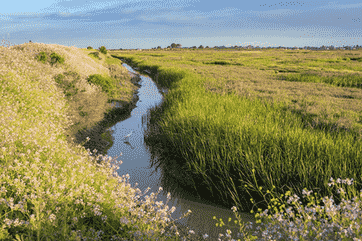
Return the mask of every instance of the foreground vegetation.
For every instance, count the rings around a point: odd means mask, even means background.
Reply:
[[[145,214],[146,205],[154,205],[155,194],[151,194],[146,204],[140,204],[139,198],[143,195],[141,191],[132,187],[127,181],[129,176],[119,177],[115,171],[121,163],[109,157],[92,153],[84,148],[87,142],[95,141],[89,138],[79,143],[80,137],[105,119],[109,120],[115,114],[123,113],[112,108],[111,101],[116,100],[122,103],[124,109],[132,108],[133,95],[137,89],[138,76],[131,78],[119,60],[111,58],[105,51],[79,49],[71,47],[33,43],[28,43],[20,45],[0,48],[0,91],[2,100],[0,104],[0,163],[2,171],[0,177],[0,240],[138,240],[142,237],[151,237],[157,234],[169,234],[164,229],[169,225],[168,216],[172,211],[156,202],[153,215]],[[102,136],[106,140],[110,141],[110,137]]]
[[[0,47],[0,91],[2,100],[0,104],[0,164],[2,168],[0,190],[0,240],[177,240],[207,238],[194,236],[192,231],[188,234],[176,229],[169,217],[175,208],[168,209],[167,204],[155,202],[157,195],[153,194],[140,201],[144,193],[130,185],[127,180],[129,176],[118,177],[115,171],[121,163],[110,157],[93,153],[85,149],[86,143],[94,140],[84,137],[85,132],[116,113],[110,104],[114,100],[120,101],[125,108],[132,108],[132,97],[137,88],[137,78],[131,78],[117,58],[112,58],[105,48],[97,50],[31,43],[8,47]],[[160,85],[170,88],[162,106],[155,108],[153,112],[161,111],[158,116],[161,129],[187,160],[190,170],[202,177],[215,198],[220,195],[226,204],[235,203],[234,211],[251,209],[249,200],[241,202],[239,193],[249,191],[243,184],[256,188],[250,196],[259,202],[258,191],[277,186],[279,195],[283,190],[283,183],[290,185],[293,180],[294,188],[285,193],[289,197],[288,204],[295,204],[297,208],[280,205],[282,200],[266,198],[275,204],[256,216],[266,227],[253,234],[242,228],[243,224],[239,221],[241,240],[251,240],[253,235],[265,240],[291,238],[305,240],[339,238],[350,239],[361,236],[359,201],[358,196],[346,205],[334,206],[329,198],[322,199],[327,203],[323,210],[318,206],[299,209],[299,216],[293,219],[294,212],[301,204],[293,193],[309,194],[300,187],[320,188],[319,194],[338,195],[325,185],[328,176],[352,177],[360,181],[360,138],[351,127],[360,125],[354,118],[354,105],[360,98],[359,88],[351,83],[350,89],[326,85],[318,85],[327,101],[330,93],[348,96],[342,91],[349,91],[348,100],[353,104],[318,112],[320,107],[317,95],[313,95],[317,117],[326,117],[329,112],[339,110],[350,128],[343,133],[304,126],[308,124],[315,125],[311,117],[302,120],[302,116],[287,111],[287,106],[278,103],[274,104],[251,98],[257,91],[252,92],[250,83],[256,83],[254,88],[262,90],[275,100],[280,94],[264,90],[285,82],[259,77],[263,72],[249,69],[250,73],[249,93],[243,93],[239,79],[229,75],[234,73],[247,78],[247,73],[236,73],[243,70],[238,63],[232,71],[221,69],[234,61],[227,56],[213,56],[210,66],[199,60],[207,55],[191,56],[191,60],[181,61],[187,55],[178,56],[162,56],[165,62],[158,56],[135,56],[133,60],[144,58],[149,60],[137,65],[143,70],[150,69]],[[280,211],[285,210],[284,219],[277,215],[267,217],[267,211],[274,211],[278,203]],[[342,198],[357,194],[357,186],[347,186],[347,196],[342,192]],[[296,103],[303,103],[307,113],[309,105],[298,96],[292,96]],[[343,63],[338,66],[358,72],[358,67]],[[221,186],[223,190],[231,190],[228,194],[218,192],[215,186]],[[304,83],[307,91],[316,81],[315,77],[310,84]],[[290,84],[302,88],[300,79]],[[231,241],[231,235],[228,229],[225,238]],[[235,184],[223,182],[231,179]],[[169,68],[168,63],[179,67]],[[342,183],[353,184],[349,179]],[[109,137],[103,136],[104,140],[110,141]],[[342,180],[337,179],[338,188]],[[337,99],[332,104],[340,104]]]
[[[361,51],[257,51],[218,52],[201,50],[197,51],[180,50],[172,52],[165,51],[143,52],[112,51],[112,56],[120,58],[144,73],[148,72],[161,86],[169,89],[163,105],[151,110],[152,123],[157,125],[161,136],[168,139],[159,143],[171,143],[179,156],[184,157],[188,171],[194,175],[194,189],[201,190],[209,189],[202,194],[227,207],[236,206],[240,211],[262,212],[255,215],[263,224],[268,223],[261,234],[267,239],[343,239],[350,240],[361,236],[359,194],[361,187],[361,113],[362,55]],[[338,184],[348,184],[344,193]],[[354,201],[343,208],[344,200]],[[313,191],[324,198],[310,196]],[[270,195],[264,196],[263,189]],[[278,219],[278,213],[285,217]],[[299,202],[299,197],[307,197]]]

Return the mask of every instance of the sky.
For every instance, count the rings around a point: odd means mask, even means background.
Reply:
[[[297,1],[253,0],[249,1],[231,0],[216,1],[212,0],[65,0],[12,0],[2,2],[0,10],[0,38],[2,47],[6,44],[16,45],[31,41],[39,43],[54,44],[84,48],[91,46],[96,49],[103,45],[108,49],[148,49],[160,46],[164,48],[174,43],[180,44],[184,47],[201,46],[244,46],[275,47],[282,46],[286,47],[323,46],[347,46],[362,45],[362,0],[356,1],[321,1],[315,0]]]

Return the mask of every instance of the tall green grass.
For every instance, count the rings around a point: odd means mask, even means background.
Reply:
[[[270,210],[271,195],[266,200],[260,189],[273,190],[278,196],[291,191],[301,197],[306,189],[311,190],[323,196],[334,197],[338,206],[341,202],[337,190],[328,185],[331,177],[352,178],[357,185],[347,188],[347,196],[356,195],[361,187],[360,179],[362,170],[361,154],[362,144],[358,129],[341,127],[334,124],[320,123],[316,126],[305,125],[312,122],[310,115],[291,110],[285,103],[238,95],[236,91],[229,90],[220,94],[207,91],[204,87],[207,79],[189,69],[187,63],[188,54],[183,54],[183,59],[173,66],[186,66],[182,67],[172,67],[167,65],[168,55],[164,54],[163,58],[151,58],[149,54],[144,53],[128,54],[123,52],[118,56],[142,71],[148,69],[153,76],[158,72],[158,84],[170,88],[161,112],[157,111],[158,127],[164,138],[173,145],[185,160],[189,168],[207,187],[210,199],[226,206],[237,206],[238,210],[255,212],[259,209],[268,209],[272,215],[286,209]],[[336,86],[358,87],[355,83],[361,82],[360,78],[351,79],[346,76],[344,85],[334,82]],[[307,80],[316,83],[324,81],[321,77]],[[305,81],[302,77],[294,76],[294,81]],[[195,63],[197,72],[203,64]],[[303,200],[300,204],[307,205],[309,200]]]

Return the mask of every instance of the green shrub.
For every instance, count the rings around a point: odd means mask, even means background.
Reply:
[[[87,79],[88,82],[99,86],[103,89],[102,90],[108,93],[112,90],[113,86],[112,84],[113,80],[110,78],[105,77],[99,74],[93,74],[95,75],[90,75]]]
[[[61,56],[53,52],[50,56],[51,57],[51,61],[52,65],[58,62],[61,64],[64,63],[65,59]]]
[[[104,54],[107,54],[107,50],[106,50],[105,46],[101,46],[99,49],[100,52]]]
[[[87,49],[94,49],[90,46],[88,46]]]
[[[99,56],[99,52],[93,52],[88,54],[91,55],[99,59],[99,60],[103,59]]]
[[[56,63],[64,63],[65,59],[61,56],[53,52],[50,56],[50,58],[48,57],[47,53],[43,52],[40,52],[35,58],[39,61],[40,61],[45,64],[45,62],[48,62],[50,60],[51,65],[55,64]]]
[[[44,52],[40,52],[36,57],[37,60],[45,64],[45,63],[47,60],[47,54]]]

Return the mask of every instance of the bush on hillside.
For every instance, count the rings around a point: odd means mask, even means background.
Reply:
[[[52,65],[56,63],[64,63],[65,60],[64,57],[61,56],[53,52],[50,56],[49,58],[46,52],[40,52],[35,58],[39,61],[45,64],[46,62],[50,62],[51,66]]]
[[[88,54],[91,55],[99,59],[99,60],[103,59],[99,56],[99,52],[93,52]]]
[[[51,58],[51,63],[52,65],[59,62],[60,63],[62,63],[60,64],[64,63],[65,60],[63,59],[65,58],[53,52],[50,56]]]
[[[90,46],[88,46],[87,49],[94,49]]]
[[[103,76],[99,74],[93,74],[95,75],[90,75],[87,79],[88,82],[99,86],[103,89],[102,90],[108,93],[111,91],[112,87],[112,82],[113,82],[111,78],[108,78]]]
[[[47,54],[44,52],[40,52],[36,57],[37,60],[45,64],[45,62],[46,62],[48,58],[47,59]]]
[[[106,50],[105,46],[101,46],[99,49],[100,52],[104,54],[107,54],[107,50]]]

